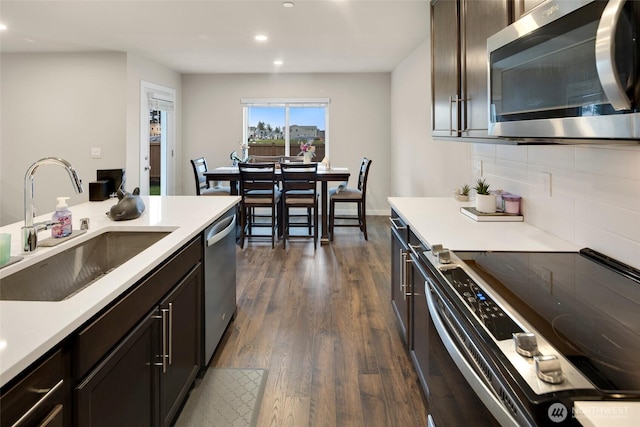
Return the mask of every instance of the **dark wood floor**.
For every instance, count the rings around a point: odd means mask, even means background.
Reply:
[[[274,250],[268,241],[252,241],[245,244],[245,249],[237,249],[237,313],[211,363],[214,367],[268,368],[268,380],[257,426],[425,426],[427,412],[420,392],[416,374],[400,338],[390,302],[390,234],[387,217],[369,217],[369,242],[365,241],[357,228],[338,228],[332,244],[314,248],[310,240],[291,240],[284,251],[281,241]]]

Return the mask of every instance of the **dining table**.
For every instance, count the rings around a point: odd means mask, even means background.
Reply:
[[[343,167],[332,167],[328,168],[319,165],[317,172],[317,180],[321,185],[321,231],[320,244],[324,245],[329,243],[328,215],[329,197],[328,182],[347,182],[350,176],[349,168]],[[238,195],[238,183],[240,179],[239,167],[235,166],[230,166],[226,167],[219,167],[206,171],[204,174],[208,181],[230,181],[231,195]],[[280,181],[281,177],[280,169],[276,169],[276,179]]]

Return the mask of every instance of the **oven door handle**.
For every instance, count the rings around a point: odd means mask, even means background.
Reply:
[[[610,104],[618,111],[631,109],[631,103],[621,82],[617,71],[615,59],[615,36],[621,14],[623,10],[626,0],[610,0],[604,10],[598,26],[596,37],[595,52],[596,66],[600,82]]]
[[[427,278],[425,282],[425,293],[430,314],[434,325],[447,351],[460,371],[479,398],[500,424],[502,426],[509,426],[518,427],[518,424],[508,411],[507,409],[494,393],[477,374],[456,345],[454,340],[446,329],[439,312],[436,307],[432,293],[434,286],[430,279]]]

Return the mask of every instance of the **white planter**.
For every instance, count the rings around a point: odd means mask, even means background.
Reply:
[[[496,213],[496,197],[494,194],[486,195],[480,195],[476,194],[476,210],[483,213]]]

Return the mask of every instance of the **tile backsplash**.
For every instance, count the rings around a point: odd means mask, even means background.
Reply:
[[[526,222],[582,247],[589,247],[640,269],[640,146],[587,146],[583,145],[521,146],[485,144],[474,144],[472,155],[472,175],[474,180],[478,177],[480,170],[493,189],[502,189],[522,196],[522,209]]]

